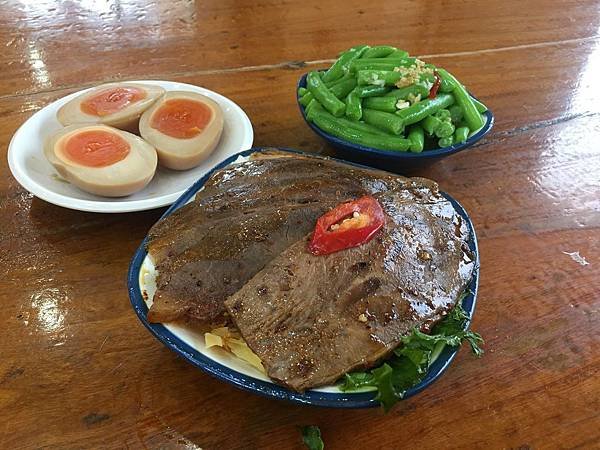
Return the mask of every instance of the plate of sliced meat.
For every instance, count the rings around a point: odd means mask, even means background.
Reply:
[[[155,224],[134,255],[129,268],[128,283],[131,304],[141,322],[161,342],[194,365],[216,377],[248,391],[278,399],[321,406],[351,408],[378,406],[383,394],[375,387],[389,367],[401,370],[401,363],[389,361],[410,345],[411,336],[429,337],[460,307],[461,333],[468,328],[474,310],[478,283],[479,261],[474,228],[464,208],[429,179],[401,176],[337,160],[285,149],[256,148],[231,156],[195,183]],[[442,374],[455,356],[461,341],[446,336],[427,352],[427,360],[414,384],[394,394],[404,399],[424,389]],[[330,251],[314,251],[315,225],[329,219],[320,239]],[[374,226],[374,204],[379,215]],[[406,355],[414,360],[415,351]]]

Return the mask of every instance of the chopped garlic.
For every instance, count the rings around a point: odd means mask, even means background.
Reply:
[[[420,75],[430,73],[428,74],[433,74],[433,68],[429,67],[425,67],[425,63],[417,58],[414,64],[409,67],[395,67],[393,71],[398,72],[403,76],[396,82],[396,87],[400,88],[402,87],[409,86],[416,83],[420,81]]]
[[[404,109],[410,106],[410,103],[406,101],[400,100],[396,103],[396,108],[399,109]]]
[[[365,323],[369,320],[368,319],[367,316],[363,313],[358,316],[358,321]]]
[[[414,94],[410,93],[407,97],[407,100],[412,104],[419,103],[417,102],[421,101],[421,94],[417,94],[416,97]]]

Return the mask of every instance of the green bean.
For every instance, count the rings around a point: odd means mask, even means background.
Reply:
[[[336,80],[340,78],[349,71],[349,68],[352,61],[360,57],[369,47],[364,45],[354,47],[343,53],[328,70],[324,73],[322,78],[323,82],[328,82]]]
[[[306,107],[310,102],[310,101],[314,99],[313,95],[309,92],[306,92],[299,100],[299,102],[302,106]]]
[[[402,76],[399,72],[378,70],[361,70],[357,72],[357,77],[358,85],[368,85],[383,86],[387,85],[390,86],[395,84]]]
[[[309,122],[313,122],[314,116],[318,113],[324,113],[329,114],[316,99],[313,99],[305,109],[305,111],[306,117]]]
[[[441,121],[440,125],[439,125],[435,131],[435,135],[439,138],[441,138],[452,137],[453,133],[454,133],[455,129],[454,125],[451,122],[447,121]]]
[[[311,111],[307,111],[307,118],[311,123],[313,120],[315,115],[320,114],[324,114],[336,121],[336,122],[354,130],[366,133],[388,137],[391,136],[386,132],[381,130],[371,125],[365,123],[361,121],[351,120],[342,117],[336,118],[329,113],[315,100],[313,103],[314,106],[309,105]]]
[[[355,90],[360,98],[376,97],[387,93],[390,89],[390,88],[383,86],[363,85],[365,86],[359,86],[355,88]]]
[[[442,121],[451,121],[451,115],[448,109],[441,109],[435,113],[435,116]]]
[[[359,70],[374,70],[393,71],[398,66],[394,64],[386,62],[385,63],[386,59],[379,59],[378,61],[372,62],[366,62],[362,64],[362,60],[356,60],[361,62],[350,68],[354,73]]]
[[[420,122],[425,131],[430,135],[434,135],[439,138],[448,137],[452,136],[454,132],[455,128],[450,121],[441,119],[437,114],[428,116]]]
[[[333,83],[329,88],[332,93],[339,99],[345,98],[351,90],[352,91],[356,86],[356,81],[355,77],[351,77],[347,78],[342,78],[340,82]],[[300,104],[305,106],[314,98],[309,90],[300,100]]]
[[[409,56],[409,54],[407,51],[399,49],[397,49],[391,53],[384,58],[394,59],[405,58]]]
[[[360,70],[380,70],[393,71],[397,67],[409,67],[413,65],[416,59],[408,57],[408,58],[397,59],[381,58],[357,59],[352,62],[350,66],[350,72],[356,72]]]
[[[319,104],[317,100],[313,98],[304,109],[307,120],[309,120],[310,122],[311,112]]]
[[[352,128],[347,127],[343,121],[325,113],[319,113],[314,115],[314,122],[320,129],[341,139],[365,146],[383,150],[400,151],[407,151],[410,145],[410,140],[393,136],[387,136],[365,133]]]
[[[345,108],[345,104],[336,97],[327,86],[325,86],[318,72],[313,72],[308,73],[307,80],[307,88],[314,97],[317,100],[321,103],[323,107],[333,114],[334,116],[338,117],[344,114]]]
[[[430,136],[435,134],[438,128],[441,126],[442,122],[440,119],[432,115],[425,117],[420,123],[422,127]]]
[[[454,133],[454,142],[452,143],[456,144],[465,142],[468,138],[469,132],[469,128],[467,127],[457,127]]]
[[[455,124],[457,124],[462,120],[463,116],[463,112],[461,107],[457,105],[453,105],[447,109],[450,111],[451,121]]]
[[[370,98],[365,98],[363,101],[363,107],[391,113],[394,113],[397,109],[396,105],[399,100],[394,97],[372,97]]]
[[[424,82],[426,81],[433,84],[435,81],[435,75],[432,73],[421,73],[419,77],[420,82]]]
[[[453,145],[453,139],[451,135],[450,137],[446,137],[439,139],[438,144],[439,148],[444,148]]]
[[[394,134],[396,135],[400,135],[404,129],[404,125],[402,119],[393,114],[389,113],[366,108],[364,108],[362,117],[365,122],[376,127]]]
[[[355,78],[354,74],[349,73],[345,73],[342,77],[337,79],[333,81],[327,82],[324,84],[328,87],[331,88],[336,85],[344,82],[350,79],[354,79]],[[320,72],[321,78],[324,72]]]
[[[307,93],[309,91],[306,88],[302,87],[301,86],[298,90],[298,96],[301,97]]]
[[[439,110],[447,107],[454,103],[454,98],[452,94],[439,94],[433,99],[427,99],[419,102],[407,108],[397,111],[395,114],[401,118],[406,126],[421,121],[426,117],[433,114]]]
[[[346,105],[345,115],[349,118],[357,121],[361,119],[362,115],[362,109],[361,100],[354,89],[347,96],[345,101]]]
[[[484,123],[470,95],[462,84],[453,76],[445,70],[440,68],[438,71],[440,78],[448,80],[453,86],[453,94],[456,100],[456,103],[463,109],[464,119],[471,130],[476,130],[482,127]]]
[[[483,103],[471,96],[471,99],[479,113],[485,113],[488,109]]]
[[[343,82],[331,87],[330,90],[338,99],[342,99],[346,97],[356,86],[356,80],[354,77]]]
[[[371,125],[365,123],[361,121],[351,120],[347,119],[343,117],[337,118],[333,116],[328,112],[315,100],[315,106],[311,108],[310,113],[310,118],[308,114],[306,119],[311,119],[308,121],[313,121],[315,115],[325,115],[331,119],[344,126],[351,129],[364,133],[377,135],[386,137],[390,137],[390,134],[375,127]]]
[[[394,97],[398,99],[406,100],[411,93],[414,96],[421,95],[422,98],[426,98],[429,94],[429,89],[420,83],[417,83],[412,85],[392,90],[384,96],[390,97]]]
[[[381,58],[386,57],[397,50],[395,47],[386,45],[381,45],[372,47],[363,53],[362,58]]]
[[[344,118],[336,118],[330,115],[329,116],[333,119],[340,124],[350,129],[364,133],[369,134],[386,137],[391,137],[389,133],[383,131],[378,128],[366,123],[359,121],[351,120]]]
[[[442,79],[441,78],[440,83],[439,91],[443,93],[449,93],[453,91],[454,90],[454,86],[446,79]]]
[[[407,136],[410,142],[410,151],[415,153],[419,153],[423,151],[424,145],[424,130],[419,124],[415,124],[411,126]]]

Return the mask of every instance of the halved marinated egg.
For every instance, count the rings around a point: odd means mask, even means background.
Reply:
[[[160,164],[166,167],[177,170],[185,170],[196,166],[209,156],[218,144],[222,133],[224,120],[222,110],[216,102],[205,96],[197,93],[184,91],[169,91],[147,110],[142,115],[139,125],[140,133],[143,138],[156,148]]]
[[[148,108],[164,93],[164,89],[158,86],[135,83],[110,83],[95,87],[91,90],[76,97],[61,107],[56,114],[60,123],[65,126],[75,124],[103,124],[130,131],[137,131],[137,127],[140,116]]]
[[[129,195],[142,189],[151,181],[157,166],[157,154],[152,146],[134,134],[104,125],[73,125],[62,129],[48,139],[44,147],[44,154],[61,176],[82,190],[101,196],[116,197]]]

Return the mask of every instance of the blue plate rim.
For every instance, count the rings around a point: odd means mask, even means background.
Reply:
[[[147,254],[145,247],[147,235],[135,252],[128,269],[127,280],[130,302],[138,318],[150,333],[171,350],[195,366],[218,379],[231,384],[240,389],[267,397],[302,404],[334,408],[363,408],[379,406],[373,391],[360,393],[332,393],[313,391],[298,393],[278,385],[264,381],[242,374],[215,361],[196,350],[170,332],[164,325],[151,323],[147,319],[147,307],[139,287],[139,273],[143,262]],[[475,309],[479,280],[479,254],[475,231],[470,218],[460,203],[446,193],[441,192],[450,202],[466,223],[470,233],[468,244],[476,259],[473,276],[468,287],[470,292],[463,300],[462,305],[469,318],[465,330],[470,325]],[[292,149],[277,147],[255,147],[232,155],[214,167],[184,192],[178,200],[169,207],[159,220],[163,219],[185,204],[205,183],[214,172],[230,164],[240,157],[247,157],[255,153],[276,150],[299,154],[307,153]],[[439,378],[446,370],[458,352],[459,348],[445,347],[437,359],[430,367],[424,379],[419,383],[406,391],[404,399],[419,393]],[[359,167],[370,168],[366,166],[334,158],[329,159]]]
[[[307,120],[306,114],[303,105],[300,104],[300,98],[297,93],[299,88],[306,88],[306,78],[309,73],[304,73],[298,81],[296,92],[296,100],[302,116],[307,125],[318,135],[339,149],[365,153],[368,155],[400,160],[404,159],[409,160],[421,159],[422,160],[439,158],[457,153],[470,147],[481,139],[490,132],[494,124],[495,119],[492,111],[488,109],[484,114],[486,117],[486,124],[476,133],[468,138],[465,142],[447,147],[428,150],[419,153],[382,150],[357,144],[341,139],[326,132]],[[471,94],[472,98],[477,98]]]

